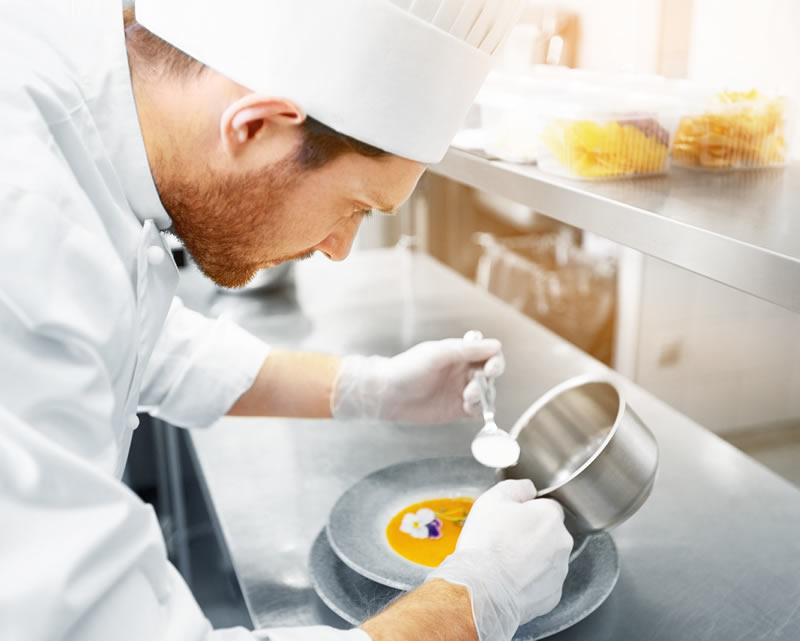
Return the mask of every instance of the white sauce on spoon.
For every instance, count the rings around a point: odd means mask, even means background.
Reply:
[[[506,468],[514,465],[519,461],[520,449],[518,442],[506,433],[500,433],[480,435],[473,440],[471,447],[473,457],[482,465],[493,468]]]

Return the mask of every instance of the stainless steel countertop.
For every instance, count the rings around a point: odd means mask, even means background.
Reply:
[[[667,175],[618,181],[577,181],[550,175],[535,167],[486,159],[476,154],[452,148],[440,164],[431,167],[430,171],[468,185],[515,200],[551,217],[597,234],[793,310],[800,312],[800,184],[800,162],[783,168],[715,173],[675,168]]]
[[[662,465],[650,500],[634,518],[613,532],[621,557],[621,578],[609,600],[589,618],[554,638],[565,641],[675,641],[797,640],[800,633],[800,491],[704,429],[624,379],[617,379],[632,405],[659,438]],[[474,422],[437,426],[354,424],[276,419],[225,419],[208,430],[193,431],[191,439],[196,459],[255,626],[326,624],[346,626],[317,599],[308,581],[307,554],[333,503],[346,488],[369,472],[399,461],[446,454],[468,454],[470,438],[479,426]],[[498,423],[507,426],[546,389],[572,375],[606,368],[426,256],[392,249],[356,254],[340,265],[314,259],[298,266],[296,288],[274,293],[219,294],[190,274],[181,283],[186,303],[214,315],[226,314],[276,346],[333,352],[396,353],[419,341],[461,335],[471,327],[503,339],[509,368],[498,384]]]

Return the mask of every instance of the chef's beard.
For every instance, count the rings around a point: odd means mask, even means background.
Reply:
[[[288,223],[288,217],[279,215],[281,204],[302,173],[295,159],[291,156],[261,171],[238,176],[218,175],[208,168],[202,176],[187,177],[182,171],[162,172],[157,184],[162,203],[172,219],[171,230],[182,242],[194,261],[205,275],[219,285],[233,288],[245,286],[259,270],[277,262],[306,258],[314,252],[305,252],[294,255],[270,255],[279,251],[274,239],[285,238],[287,230],[280,228]]]

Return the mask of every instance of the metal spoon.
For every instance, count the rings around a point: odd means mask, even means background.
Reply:
[[[516,440],[509,434],[498,427],[495,421],[495,402],[496,394],[493,381],[488,380],[482,369],[474,371],[473,378],[479,385],[481,405],[485,424],[472,441],[471,450],[473,456],[480,464],[493,468],[507,468],[517,463],[520,455],[520,447]],[[465,340],[479,340],[483,337],[479,332],[474,331],[466,333]]]

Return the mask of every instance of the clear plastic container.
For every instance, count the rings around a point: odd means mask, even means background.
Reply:
[[[654,94],[617,88],[591,88],[581,87],[574,90],[569,100],[549,105],[547,121],[541,132],[537,157],[538,166],[544,171],[580,180],[598,180],[663,174],[669,169],[669,149],[676,119],[664,100]]]
[[[665,99],[662,93],[642,90],[642,78],[616,78],[594,72],[542,67],[525,74],[496,74],[490,77],[478,100],[481,112],[482,127],[486,133],[486,151],[502,159],[519,162],[537,162],[543,170],[577,179],[594,180],[658,174],[667,171],[669,164],[669,146],[676,118],[664,109]],[[648,84],[662,86],[662,80],[648,77]]]
[[[541,103],[566,94],[569,90],[565,78],[569,71],[559,67],[543,66],[525,74],[501,72],[491,73],[476,101],[480,109],[481,127],[485,133],[485,149],[488,153],[501,159],[514,162],[529,163],[535,161],[541,133],[546,122],[541,107]]]
[[[790,125],[788,121],[790,110],[787,98],[766,96],[754,90],[744,92],[722,92],[705,101],[692,100],[682,111],[673,143],[672,158],[676,165],[705,170],[722,170],[756,168],[785,165],[789,156]]]
[[[538,66],[525,73],[492,73],[478,99],[486,151],[502,159],[519,162],[537,162],[543,170],[575,179],[594,180],[653,175],[667,172],[671,164],[713,171],[786,165],[797,124],[791,121],[791,106],[787,98],[776,93],[769,95],[752,90],[742,92],[720,91],[691,81],[667,79],[659,76],[611,74],[544,66]]]
[[[595,180],[664,174],[669,168],[670,131],[658,113],[608,113],[595,113],[582,117],[552,118],[542,130],[537,158],[538,165],[542,170],[576,179]]]
[[[484,142],[485,151],[492,156],[511,162],[524,163],[535,163],[539,141],[545,122],[543,118],[537,115],[527,102],[518,96],[507,95],[503,98],[496,96],[492,101],[485,101],[480,104],[481,126],[485,133]]]

